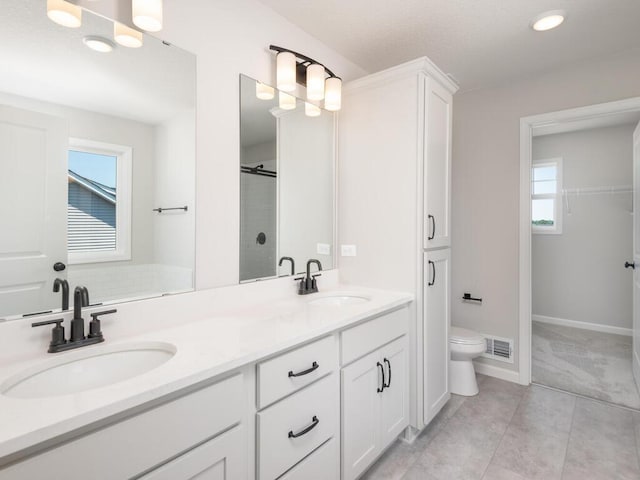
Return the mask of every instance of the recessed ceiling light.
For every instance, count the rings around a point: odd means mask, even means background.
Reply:
[[[532,28],[537,31],[545,31],[550,30],[557,27],[563,23],[566,17],[566,12],[559,10],[555,10],[551,11],[548,11],[541,14],[534,18],[531,23]]]
[[[114,48],[115,44],[109,40],[105,38],[97,36],[85,36],[83,39],[84,44],[91,49],[101,53],[107,53],[111,52]]]

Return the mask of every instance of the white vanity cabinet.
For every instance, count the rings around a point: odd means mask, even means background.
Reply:
[[[361,352],[375,346],[374,350],[342,368],[341,375],[342,389],[341,400],[342,412],[341,416],[342,428],[342,480],[352,480],[361,475],[409,424],[409,380],[408,376],[409,356],[407,335],[408,331],[408,309],[405,308],[373,320],[343,332],[343,358],[352,359],[354,353]]]
[[[50,449],[0,470],[0,480],[32,480],[46,477],[70,480],[107,480],[132,478],[186,480],[194,478],[203,479],[226,479],[233,480],[246,478],[246,440],[241,422],[246,416],[247,408],[243,375],[239,374],[232,377],[134,415],[86,435]]]
[[[425,57],[350,82],[344,86],[344,107],[340,114],[339,131],[339,243],[357,246],[357,257],[341,257],[340,274],[345,283],[409,292],[416,296],[411,311],[410,336],[410,377],[417,380],[411,386],[411,426],[420,430],[429,423],[449,397],[448,386],[445,381],[448,367],[448,305],[434,306],[435,293],[431,291],[431,306],[427,305],[425,294],[430,272],[424,269],[424,253],[450,249],[451,243],[451,190],[452,98],[458,86],[433,63]],[[445,274],[439,282],[438,289],[450,280]]]

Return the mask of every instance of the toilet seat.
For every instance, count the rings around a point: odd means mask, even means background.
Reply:
[[[474,331],[458,327],[451,327],[449,339],[450,343],[454,344],[465,345],[476,345],[485,344],[485,338],[481,335]]]

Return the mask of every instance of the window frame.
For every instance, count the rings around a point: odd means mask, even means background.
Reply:
[[[542,199],[550,199],[554,200],[554,226],[533,225],[533,217],[531,220],[531,230],[533,234],[562,234],[563,218],[562,196],[563,194],[563,157],[556,157],[537,160],[533,162],[531,166],[530,203],[531,212],[533,212],[533,200]],[[556,192],[545,194],[534,194],[534,169],[547,166],[556,166]]]
[[[131,248],[132,170],[132,147],[104,142],[72,137],[69,142],[67,151],[79,151],[94,154],[116,156],[116,249],[106,251],[67,251],[69,265],[123,261],[131,260]]]

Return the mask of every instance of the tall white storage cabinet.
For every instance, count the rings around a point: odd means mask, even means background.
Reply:
[[[339,123],[339,200],[339,244],[356,246],[357,257],[340,257],[340,269],[343,282],[411,292],[416,296],[411,313],[410,351],[411,425],[420,429],[429,423],[450,397],[448,381],[450,306],[450,246],[452,98],[458,87],[426,57],[350,82],[344,88],[344,104]]]

